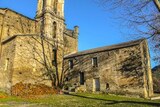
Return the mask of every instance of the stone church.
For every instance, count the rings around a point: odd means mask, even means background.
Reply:
[[[58,74],[57,81],[63,81],[64,86],[69,86],[77,91],[90,92],[105,92],[109,93],[131,95],[135,95],[147,98],[153,95],[153,89],[152,74],[150,66],[150,57],[147,42],[145,39],[142,39],[128,42],[115,45],[102,47],[84,51],[78,53],[78,39],[79,29],[76,25],[73,30],[66,28],[64,16],[64,0],[38,0],[38,4],[35,19],[30,18],[7,8],[0,8],[0,90],[8,93],[12,93],[12,87],[18,83],[43,84],[51,87],[53,84],[53,80],[54,72],[51,76],[53,70]]]

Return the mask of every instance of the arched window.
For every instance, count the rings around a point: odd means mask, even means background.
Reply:
[[[55,21],[53,24],[53,38],[56,38],[57,28],[57,23]]]
[[[57,0],[54,0],[52,5],[55,13],[56,13],[57,9]]]

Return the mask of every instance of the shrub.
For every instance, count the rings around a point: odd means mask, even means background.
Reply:
[[[59,93],[57,92],[59,91],[51,87],[49,87],[43,84],[26,84],[28,83],[25,84],[21,82],[19,83],[18,83],[13,86],[11,91],[12,95],[24,97],[38,95],[54,94],[55,94]]]

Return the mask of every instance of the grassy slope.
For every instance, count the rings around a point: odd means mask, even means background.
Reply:
[[[70,95],[52,95],[41,98],[35,99],[23,99],[14,97],[0,98],[0,103],[5,104],[10,104],[13,102],[15,103],[13,104],[18,104],[18,105],[22,104],[22,105],[27,103],[31,104],[35,104],[47,107],[67,107],[107,107],[141,107],[160,106],[160,100],[154,101],[147,100],[143,99],[135,98],[130,98],[119,96],[111,95],[107,95],[89,94],[72,94]]]

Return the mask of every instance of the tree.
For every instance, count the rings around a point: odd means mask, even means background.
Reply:
[[[153,0],[153,1],[157,8],[160,13],[160,4],[159,0]]]
[[[153,47],[153,50],[156,54],[154,58],[154,60],[160,62],[160,52],[159,54],[160,46],[160,9],[160,1],[158,0],[95,0],[101,5],[105,8],[112,10],[117,10],[119,14],[120,12],[120,17],[117,17],[123,19],[127,22],[127,24],[131,29],[136,31],[136,35],[134,31],[134,36],[137,35],[142,37],[142,36],[148,39],[151,39],[151,43]]]

